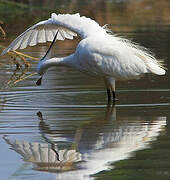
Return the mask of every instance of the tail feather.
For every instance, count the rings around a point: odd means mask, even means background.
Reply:
[[[149,71],[155,74],[160,75],[165,75],[166,72],[163,68],[156,64],[152,62],[150,62],[146,63],[147,66]]]
[[[136,54],[137,56],[145,62],[145,64],[147,67],[149,73],[153,73],[159,75],[165,75],[166,71],[165,72],[165,67],[163,65],[161,61],[156,60],[156,59],[155,57],[150,55],[151,54],[146,54],[146,51],[144,55],[138,54]]]
[[[147,67],[148,73],[153,73],[159,75],[165,75],[166,71],[166,67],[165,69],[163,62],[156,59],[154,55],[150,50],[135,43],[131,41],[124,38],[122,38],[114,36],[118,41],[123,42],[123,43],[129,50],[130,51],[131,51],[144,62]]]

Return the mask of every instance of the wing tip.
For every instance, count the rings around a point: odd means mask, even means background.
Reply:
[[[8,48],[5,48],[0,55],[1,56],[5,55],[6,53],[10,51]]]

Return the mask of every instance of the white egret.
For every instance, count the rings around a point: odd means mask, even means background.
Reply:
[[[18,49],[18,48],[22,49],[28,46],[33,46],[39,43],[52,42],[52,43],[46,54],[40,61],[38,64],[37,69],[38,74],[42,76],[49,67],[54,66],[68,66],[91,75],[101,78],[103,78],[107,89],[108,101],[112,100],[111,99],[111,91],[113,96],[113,101],[115,101],[115,80],[125,80],[134,79],[139,77],[143,74],[148,73],[153,73],[159,75],[165,75],[165,69],[160,61],[155,58],[150,51],[143,47],[139,46],[124,38],[117,37],[116,35],[108,33],[109,31],[105,26],[101,27],[98,23],[91,19],[83,16],[82,17],[78,14],[58,14],[53,13],[49,19],[44,21],[39,22],[28,29],[15,39],[2,53],[2,55],[9,51]],[[82,39],[78,44],[76,49],[74,53],[66,57],[58,58],[54,58],[46,59],[47,55],[51,48],[53,43],[57,40],[71,39],[78,34]],[[40,85],[41,78],[38,82]]]

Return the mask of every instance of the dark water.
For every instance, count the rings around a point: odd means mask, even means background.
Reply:
[[[1,85],[0,98],[0,171],[1,179],[42,179],[46,180],[57,179],[94,179],[89,175],[94,175],[100,179],[170,179],[170,127],[169,123],[170,119],[170,75],[168,70],[165,76],[158,77],[153,75],[147,76],[138,81],[116,82],[116,94],[119,100],[114,107],[107,107],[107,100],[105,90],[103,84],[100,80],[92,79],[87,76],[69,68],[61,67],[50,69],[44,78],[41,86],[37,87],[35,83],[39,76],[35,74],[37,61],[29,60],[31,66],[26,68],[21,61],[22,66],[18,68],[10,62],[12,62],[9,56],[0,57],[1,61],[0,80]],[[102,24],[111,23],[111,29],[115,32],[125,36],[152,49],[159,58],[165,59],[166,68],[170,68],[169,57],[170,59],[170,21],[168,12],[170,4],[164,1],[154,4],[150,4],[144,1],[117,1],[113,2],[109,1],[99,1],[94,14],[91,3],[75,3],[75,8],[68,10],[75,13],[75,9],[97,20]],[[72,42],[58,42],[55,52],[58,56],[64,56],[73,52],[76,45],[79,40],[77,39]],[[21,51],[34,57],[42,57],[47,49],[47,45],[41,45]],[[157,14],[155,8],[163,8],[165,13]],[[3,46],[7,46],[10,40],[2,41]],[[11,36],[15,36],[15,29]],[[83,8],[88,10],[80,10]],[[103,11],[101,7],[105,7]],[[20,21],[17,22],[21,26]]]

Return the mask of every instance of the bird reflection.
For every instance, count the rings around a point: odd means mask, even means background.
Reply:
[[[7,136],[4,136],[3,138],[7,144],[9,144],[13,150],[20,154],[23,157],[24,161],[33,163],[33,169],[36,170],[42,171],[55,172],[61,170],[63,171],[73,169],[73,163],[77,162],[81,160],[81,154],[77,152],[73,149],[66,149],[58,150],[56,145],[56,147],[49,146],[49,144],[45,143],[32,142],[22,141],[15,140],[15,141],[10,140]],[[59,158],[60,156],[60,160]]]
[[[166,124],[166,117],[156,117],[149,120],[142,116],[135,117],[127,117],[131,120],[120,114],[117,118],[116,113],[116,107],[107,107],[105,110],[105,114],[101,118],[101,114],[92,118],[85,123],[73,127],[73,122],[71,121],[67,122],[67,126],[65,126],[65,122],[62,122],[59,127],[51,124],[47,117],[43,117],[42,111],[37,113],[39,121],[39,131],[45,143],[21,141],[16,140],[12,141],[6,135],[4,138],[5,142],[10,145],[12,149],[21,155],[25,161],[33,163],[35,171],[36,170],[54,172],[65,172],[63,173],[58,173],[57,176],[63,179],[67,179],[71,177],[78,177],[82,179],[86,176],[99,172],[108,168],[108,163],[117,161],[123,159],[128,158],[132,152],[139,150],[146,147],[152,139],[156,137]],[[72,126],[71,130],[67,129]],[[133,118],[137,119],[133,122]]]

